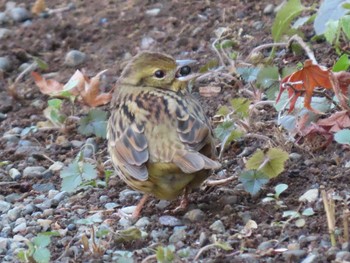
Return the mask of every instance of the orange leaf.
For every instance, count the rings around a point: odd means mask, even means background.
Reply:
[[[321,87],[327,89],[331,89],[332,85],[330,79],[330,70],[318,65],[314,65],[311,60],[306,60],[302,69],[297,71],[286,77],[281,81],[280,86],[280,91],[276,100],[277,103],[280,98],[282,93],[287,89],[288,93],[288,97],[291,99],[289,112],[293,111],[296,102],[299,96],[305,93],[304,100],[304,106],[311,111],[320,114],[324,114],[316,110],[311,107],[311,102],[313,93],[316,88]]]
[[[334,132],[336,132],[344,128],[346,128],[350,127],[350,112],[345,110],[343,111],[337,112],[333,114],[329,117],[328,118],[319,120],[317,123],[319,126],[328,127],[329,131]]]
[[[33,77],[36,84],[39,88],[42,93],[47,95],[51,95],[56,94],[62,91],[63,89],[63,84],[62,84],[55,80],[51,79],[46,80],[46,79],[36,72],[33,71],[31,74]]]

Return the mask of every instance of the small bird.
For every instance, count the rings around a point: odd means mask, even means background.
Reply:
[[[111,105],[111,115],[109,119],[107,129],[108,149],[114,166],[121,179],[125,181],[128,186],[145,194],[137,206],[131,217],[135,218],[139,217],[141,210],[149,195],[152,195],[159,199],[172,200],[184,193],[184,197],[178,209],[184,209],[188,204],[187,195],[191,189],[198,187],[210,174],[210,170],[219,168],[221,164],[215,160],[216,154],[211,127],[208,119],[199,103],[188,91],[188,82],[199,75],[191,73],[190,65],[194,60],[184,60],[176,61],[171,57],[165,54],[149,52],[142,52],[134,57],[126,66],[122,72],[113,95]]]

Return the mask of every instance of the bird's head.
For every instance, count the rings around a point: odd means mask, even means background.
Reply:
[[[143,86],[167,89],[177,91],[186,88],[188,81],[198,76],[200,74],[191,74],[191,69],[189,65],[194,63],[194,60],[179,60],[175,61],[172,57],[164,54],[151,52],[142,52],[134,57],[127,65],[124,69],[121,75],[120,83],[136,86]]]

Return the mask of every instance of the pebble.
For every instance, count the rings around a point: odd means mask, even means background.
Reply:
[[[142,38],[141,43],[141,49],[145,50],[150,49],[151,46],[155,44],[153,43],[157,42],[152,38],[148,36],[146,36]]]
[[[293,153],[295,152],[289,154],[289,158],[293,161],[297,161],[301,159],[302,157],[302,155],[297,153]]]
[[[5,14],[7,13],[1,12],[0,13],[0,25],[3,25],[8,23],[9,21],[9,19],[7,15]]]
[[[336,261],[339,262],[343,262],[350,261],[350,252],[348,251],[339,251],[336,255]]]
[[[293,262],[293,260],[298,262],[301,258],[305,256],[306,252],[307,251],[301,250],[288,250],[284,252],[283,251],[283,255],[286,261],[291,262]]]
[[[161,200],[155,205],[158,209],[163,210],[171,204],[171,202],[166,200]]]
[[[28,68],[31,64],[32,63],[25,63],[27,62],[23,63],[19,66],[18,70],[21,72]],[[35,107],[34,104],[35,101],[30,104]],[[39,98],[38,100],[40,100]]]
[[[12,67],[11,62],[8,57],[0,57],[0,71],[4,71],[5,72],[10,71]]]
[[[61,161],[57,161],[53,163],[48,169],[51,171],[55,172],[59,171],[64,167],[64,163],[60,162]]]
[[[155,242],[159,242],[159,241],[167,239],[169,235],[167,230],[161,229],[155,229],[153,230],[152,230],[150,235],[153,241]]]
[[[157,16],[161,10],[162,9],[157,8],[153,8],[153,9],[146,10],[146,15],[151,16]]]
[[[42,231],[45,232],[49,229],[52,223],[52,220],[46,219],[38,219],[37,222],[42,228]]]
[[[310,189],[301,196],[300,195],[299,201],[302,202],[306,201],[310,203],[315,202],[318,198],[319,194],[319,190],[317,189]]]
[[[57,190],[51,189],[53,190],[49,190],[48,193],[48,197],[49,199],[53,199],[55,195],[59,193],[59,191]]]
[[[187,235],[186,230],[186,226],[181,226],[183,227],[175,227],[173,233],[169,238],[169,243],[175,244],[179,242],[180,241],[184,241],[186,239]]]
[[[21,212],[21,208],[17,207],[12,208],[14,209],[10,209],[7,213],[8,218],[12,221],[16,221],[19,217]]]
[[[14,21],[18,22],[22,22],[29,19],[31,16],[30,14],[25,8],[21,7],[15,7],[10,9],[9,10],[9,15]]]
[[[107,195],[103,195],[99,197],[99,201],[102,203],[105,203],[109,201],[110,199]]]
[[[205,213],[202,210],[198,209],[194,209],[189,211],[184,215],[184,218],[192,222],[202,222],[206,217]]]
[[[183,224],[181,220],[173,216],[168,215],[164,215],[164,216],[159,217],[159,220],[160,224],[167,226],[178,226],[183,225]]]
[[[249,253],[245,253],[240,255],[239,255],[235,257],[234,258],[234,262],[251,263],[259,263],[259,260],[257,259],[257,255]]]
[[[132,214],[136,208],[136,206],[127,206],[122,208],[121,207],[121,211],[127,214]]]
[[[1,200],[0,201],[0,212],[2,213],[6,213],[9,209],[10,211],[11,205],[11,204],[5,201]]]
[[[264,9],[263,12],[263,14],[268,15],[273,14],[274,10],[274,5],[272,4],[267,4]]]
[[[261,251],[266,251],[271,248],[274,248],[275,244],[276,246],[276,241],[272,240],[267,240],[269,241],[265,241],[261,243],[260,243],[257,249]]]
[[[104,206],[107,210],[111,210],[117,207],[118,205],[119,204],[112,202],[108,202],[110,203],[106,203]]]
[[[10,242],[9,243],[9,238],[0,237],[0,254],[1,254],[7,250],[9,246]]]
[[[118,223],[119,223],[119,225],[126,229],[127,228],[131,226],[132,224],[131,220],[127,219],[128,218],[121,217]]]
[[[53,183],[44,183],[42,184],[33,184],[32,188],[36,191],[41,193],[45,193],[51,190],[54,190],[55,188],[55,187]]]
[[[136,228],[137,227],[143,228],[150,224],[150,221],[148,217],[143,217],[139,219],[135,224]]]
[[[12,32],[12,31],[6,28],[0,28],[0,39],[5,39],[10,36],[11,36]]]
[[[264,26],[264,23],[261,21],[256,21],[253,23],[253,27],[257,30],[261,30]]]
[[[21,177],[22,176],[20,172],[15,168],[11,168],[9,171],[9,176],[14,180],[19,180]]]
[[[26,178],[41,178],[46,169],[44,167],[40,166],[27,166],[23,171],[23,177]]]
[[[23,216],[32,214],[34,212],[35,208],[36,207],[32,204],[27,204],[22,211],[21,215]]]
[[[0,111],[0,121],[2,121],[6,119],[7,118],[7,114],[1,113]]]
[[[86,141],[85,146],[82,152],[84,157],[86,158],[90,158],[94,155],[93,154],[97,152],[98,148],[98,146],[96,142],[95,138],[88,138]]]
[[[65,199],[65,198],[69,196],[69,193],[65,191],[62,191],[58,193],[53,197],[53,201],[54,200],[59,203],[60,202]]]
[[[19,224],[14,228],[13,229],[13,233],[25,232],[24,231],[26,230],[27,226],[26,222],[24,222]]]
[[[42,214],[44,214],[42,215],[46,218],[53,215],[54,213],[54,209],[50,208],[49,209],[45,209]]]
[[[310,254],[306,257],[306,258],[301,261],[301,263],[314,263],[319,262],[319,259],[317,254],[312,253]]]
[[[208,239],[207,234],[205,232],[201,232],[199,236],[199,246],[202,247],[207,244],[209,240]]]
[[[75,231],[77,229],[76,225],[71,223],[71,225],[70,223],[67,227],[68,231]]]
[[[138,192],[133,190],[127,189],[124,190],[119,193],[119,201],[123,203],[126,202],[130,201],[130,199],[136,197],[140,197],[141,194]]]
[[[212,224],[211,224],[209,228],[215,232],[218,233],[224,233],[225,231],[225,227],[221,220],[218,220],[216,221]]]
[[[70,67],[75,67],[83,63],[87,60],[87,58],[86,54],[80,51],[76,50],[70,50],[66,55],[64,64]]]

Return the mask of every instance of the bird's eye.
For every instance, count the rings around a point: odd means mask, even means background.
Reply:
[[[180,76],[186,76],[190,74],[191,72],[191,68],[188,66],[184,66],[180,68],[179,73]]]
[[[158,71],[155,71],[154,75],[155,77],[160,79],[164,77],[165,76],[165,72],[161,70],[156,70]]]

